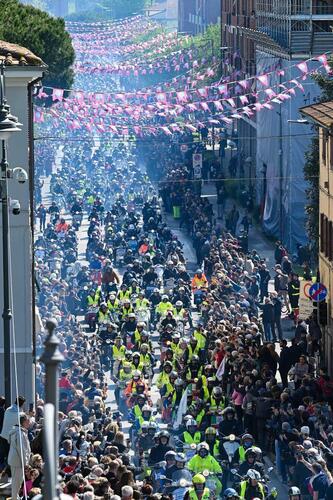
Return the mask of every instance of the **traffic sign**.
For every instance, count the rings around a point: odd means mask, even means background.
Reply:
[[[315,302],[319,302],[325,300],[326,297],[328,292],[327,293],[327,288],[321,283],[315,283],[310,287],[309,291],[309,295],[311,299]]]
[[[313,303],[309,295],[309,291],[314,282],[310,281],[301,280],[300,285],[299,309],[299,319],[307,320],[312,314],[313,312]]]

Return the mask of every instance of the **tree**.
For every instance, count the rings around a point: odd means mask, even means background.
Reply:
[[[74,74],[72,68],[75,55],[70,36],[66,31],[64,20],[60,18],[55,18],[44,12],[31,6],[21,4],[16,0],[0,0],[0,39],[26,47],[42,59],[48,66],[48,71],[44,81],[44,85],[65,88],[71,88],[73,82]]]
[[[311,250],[311,254],[317,256],[319,251],[318,243],[319,227],[319,174],[320,170],[319,153],[319,140],[317,132],[316,132],[309,149],[305,154],[304,177],[310,187],[306,190],[307,202],[305,209],[307,215],[306,226],[307,235],[310,243]],[[333,100],[333,81],[322,75],[318,75],[314,77],[315,80],[322,90],[322,93],[320,97],[320,102],[330,101]]]

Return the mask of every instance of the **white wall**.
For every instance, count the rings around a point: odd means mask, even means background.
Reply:
[[[12,331],[15,335],[18,383],[18,392],[26,397],[28,403],[33,402],[34,398],[32,355],[32,280],[31,265],[32,253],[30,219],[29,183],[19,184],[14,180],[8,180],[10,197],[20,200],[21,208],[21,215],[10,214],[10,237],[12,268],[13,299],[12,310],[13,314],[12,325]],[[28,155],[28,83],[42,74],[38,68],[8,68],[6,72],[6,96],[13,115],[17,116],[22,124],[22,131],[14,134],[8,142],[8,160],[10,168],[20,166],[29,172]],[[3,323],[0,315],[0,394],[3,394]],[[15,396],[16,392],[14,373],[14,358],[12,354],[12,400]],[[2,276],[2,255],[1,216],[0,219],[0,276]],[[2,314],[3,302],[3,283],[0,278],[0,314]],[[13,349],[13,336],[11,342]]]

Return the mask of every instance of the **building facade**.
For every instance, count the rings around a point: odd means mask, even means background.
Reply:
[[[333,102],[326,102],[302,108],[301,113],[310,121],[319,126],[319,156],[320,166],[319,189],[319,262],[320,281],[328,288],[327,306],[327,325],[323,329],[323,350],[325,357],[325,363],[332,377],[333,373]]]
[[[251,178],[252,193],[265,233],[282,240],[291,252],[295,252],[298,244],[306,244],[305,219],[304,207],[306,199],[305,191],[307,187],[303,175],[304,155],[310,144],[311,129],[296,123],[299,108],[317,102],[320,92],[319,88],[310,78],[303,84],[304,92],[298,89],[295,96],[279,105],[275,105],[273,110],[256,113],[253,117],[235,121],[238,137],[238,176],[247,179]],[[333,34],[331,28],[333,21],[333,0],[224,0],[222,4],[222,44],[225,48],[225,74],[232,74],[235,80],[252,75],[270,73],[270,88],[277,89],[282,84],[299,77],[300,73],[296,66],[300,62],[322,54],[333,49]],[[310,70],[318,67],[318,63],[309,62],[308,66]]]
[[[33,329],[34,321],[33,286],[32,230],[31,203],[33,176],[32,165],[30,159],[31,147],[33,147],[31,117],[32,110],[29,104],[29,95],[32,91],[31,83],[43,76],[43,72],[46,68],[42,61],[32,54],[27,49],[0,41],[0,60],[5,61],[6,91],[6,96],[13,115],[17,116],[22,124],[21,131],[13,134],[8,143],[8,161],[10,168],[23,167],[28,173],[30,181],[22,185],[12,180],[8,182],[9,194],[11,198],[19,200],[21,207],[21,211],[19,215],[10,214],[10,248],[12,275],[12,304],[13,318],[11,322],[12,339],[12,394],[15,395],[13,336],[15,336],[16,357],[18,381],[18,392],[26,397],[28,403],[34,402],[34,333]],[[3,386],[4,378],[2,374],[4,352],[2,320],[0,326],[0,393],[3,393]],[[0,312],[3,308],[3,294],[2,279],[0,279]],[[0,244],[0,276],[2,276],[2,244]],[[0,233],[1,229],[1,216],[0,218]]]
[[[215,24],[220,22],[221,8],[221,0],[178,0],[178,31],[195,35],[199,33],[203,33],[210,24]]]

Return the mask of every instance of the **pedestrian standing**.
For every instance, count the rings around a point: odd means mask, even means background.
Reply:
[[[266,267],[266,263],[262,263],[259,269],[260,283],[259,282],[260,290],[260,300],[263,301],[264,297],[268,297],[268,290],[269,282],[271,278],[270,274]]]
[[[9,406],[6,410],[4,414],[3,423],[1,432],[0,437],[0,464],[6,462],[8,456],[9,448],[9,435],[13,427],[18,421],[18,412],[21,413],[23,412],[23,406],[25,402],[25,398],[23,396],[19,396],[12,406]]]
[[[262,316],[265,338],[265,340],[268,341],[276,340],[274,326],[274,306],[270,299],[267,296],[263,304],[257,303],[258,307],[263,311]]]
[[[46,221],[47,210],[45,206],[41,203],[37,210],[37,216],[39,220],[39,226],[40,232],[45,231]]]
[[[12,492],[11,499],[15,500],[19,499],[19,492],[23,481],[24,469],[29,463],[31,452],[28,436],[28,431],[30,424],[30,419],[26,414],[20,415],[19,421],[10,432],[9,437],[9,447],[8,464],[10,465],[12,478],[12,484],[11,486]]]
[[[283,339],[283,333],[281,324],[282,304],[282,300],[278,295],[276,292],[272,292],[271,295],[274,308],[274,336],[275,334],[275,328],[276,328],[278,335],[278,339],[281,340]]]

